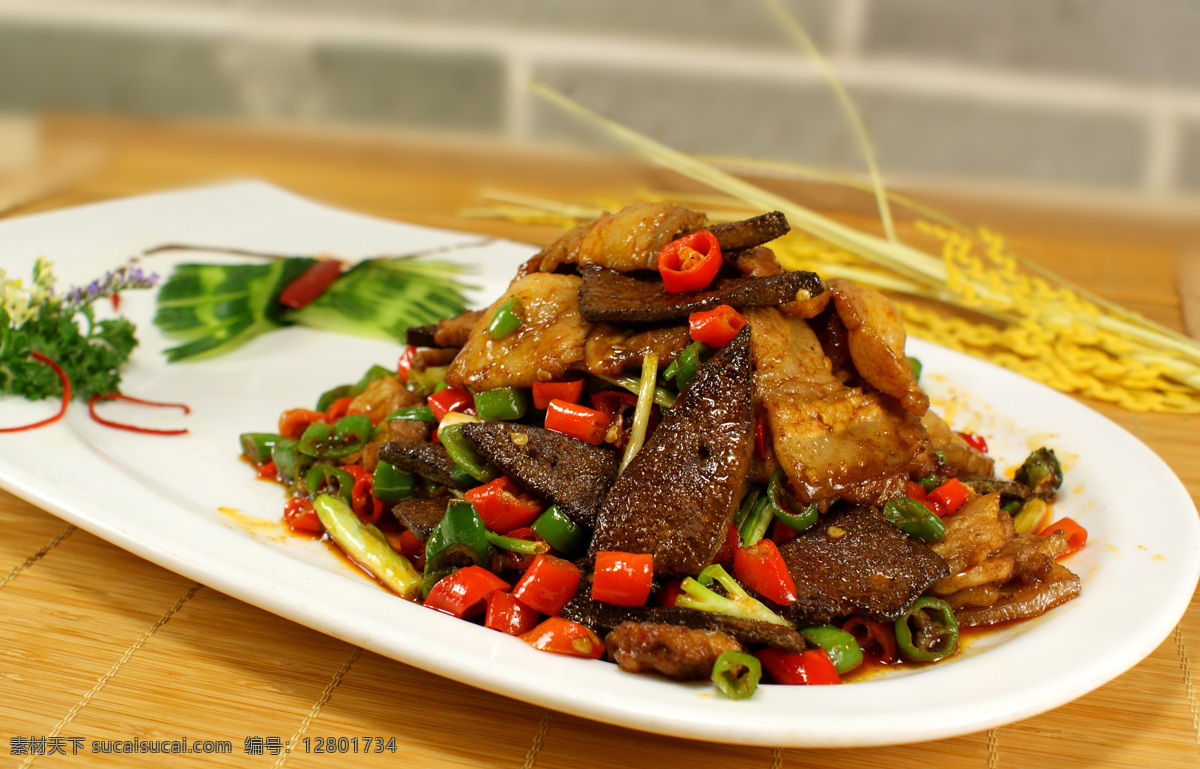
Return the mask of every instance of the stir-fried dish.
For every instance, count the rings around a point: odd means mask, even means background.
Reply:
[[[781,213],[709,227],[706,216],[669,203],[646,202],[577,227],[529,259],[491,307],[410,330],[397,369],[375,366],[357,381],[322,394],[314,408],[285,411],[276,432],[241,435],[244,455],[289,490],[283,518],[294,531],[327,538],[382,583],[406,599],[519,638],[542,651],[613,661],[623,670],[714,681],[731,698],[750,696],[762,675],[773,684],[833,684],[871,658],[878,664],[934,663],[957,652],[959,629],[1035,617],[1079,594],[1079,578],[1058,561],[1083,546],[1087,533],[1069,518],[1047,523],[1063,473],[1052,449],[1035,450],[1011,478],[998,477],[983,437],[956,432],[929,407],[898,313],[885,296],[844,280],[783,270],[766,244],[789,230]]]

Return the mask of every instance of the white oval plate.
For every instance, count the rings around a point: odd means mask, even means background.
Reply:
[[[1069,398],[992,365],[916,340],[910,350],[925,363],[925,386],[956,428],[985,434],[1002,470],[1017,465],[1030,449],[1046,443],[1056,449],[1068,472],[1056,515],[1073,517],[1089,530],[1088,547],[1065,562],[1082,577],[1082,596],[1040,618],[986,635],[946,662],[839,687],[763,687],[749,702],[726,701],[708,684],[683,684],[620,672],[614,665],[539,653],[516,639],[402,601],[348,567],[321,544],[286,535],[279,523],[283,495],[239,461],[238,433],[270,430],[282,409],[311,404],[323,390],[358,377],[371,363],[394,365],[398,346],[296,328],[273,332],[212,361],[167,365],[160,351],[170,344],[152,326],[153,292],[127,292],[121,307],[138,325],[141,344],[127,369],[123,389],[131,395],[191,405],[191,416],[142,409],[124,416],[141,424],[189,427],[181,438],[139,435],[99,427],[77,403],[62,422],[33,432],[0,435],[0,486],[148,560],[267,610],[404,662],[478,687],[583,717],[662,734],[754,745],[827,747],[913,742],[964,734],[1039,713],[1078,697],[1135,665],[1167,637],[1187,606],[1200,573],[1200,531],[1195,507],[1179,480],[1153,452],[1118,426]],[[62,285],[85,283],[143,250],[169,241],[288,254],[331,253],[346,257],[433,251],[473,267],[477,306],[498,294],[530,247],[475,236],[396,224],[327,208],[261,183],[249,182],[112,202],[0,222],[0,253],[10,274],[25,275],[38,254],[54,260]],[[53,413],[53,404],[0,398],[0,424],[20,424]],[[194,253],[152,256],[142,266],[161,272]],[[1112,635],[1113,615],[1135,606],[1139,620]],[[1029,664],[1054,649],[1054,665]]]

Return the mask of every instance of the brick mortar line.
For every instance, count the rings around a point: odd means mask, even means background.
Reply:
[[[77,530],[77,526],[70,525],[54,537],[34,554],[10,570],[0,581],[0,590],[20,574],[41,559],[65,539]]]
[[[220,32],[237,41],[284,41],[308,43],[353,42],[401,45],[415,49],[490,53],[504,57],[505,63],[521,60],[531,64],[597,64],[638,69],[653,66],[662,70],[696,74],[750,76],[769,82],[803,84],[820,82],[820,71],[799,52],[786,50],[763,52],[747,48],[706,49],[701,57],[690,46],[654,40],[607,39],[584,35],[528,32],[513,29],[459,28],[449,23],[413,22],[378,18],[354,20],[313,13],[184,8],[164,9],[135,5],[95,5],[51,0],[32,6],[10,0],[0,0],[0,20],[38,21],[75,27],[89,25],[118,29],[169,30],[196,38]],[[850,61],[841,58],[834,64],[838,75],[848,86],[882,86],[914,94],[967,96],[1020,104],[1143,114],[1164,103],[1175,114],[1200,117],[1200,89],[1132,83],[1128,85],[1087,78],[1072,78],[1051,73],[1029,74],[963,65],[928,64],[904,57],[875,57]]]

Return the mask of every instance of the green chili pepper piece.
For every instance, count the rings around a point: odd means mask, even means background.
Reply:
[[[1045,447],[1041,447],[1030,454],[1021,467],[1017,470],[1014,480],[1029,486],[1035,495],[1043,497],[1051,497],[1062,484],[1063,476],[1061,466],[1053,450]]]
[[[764,493],[756,501],[750,512],[739,529],[739,534],[742,546],[747,547],[753,546],[765,536],[768,527],[773,517],[773,513],[768,494]]]
[[[353,387],[355,396],[365,391],[371,382],[394,375],[395,371],[376,364],[371,366],[368,370]]]
[[[908,611],[895,622],[896,639],[900,652],[911,660],[925,662],[935,661],[950,655],[956,650],[959,631],[958,622],[950,605],[942,599],[926,596],[916,600]],[[910,620],[915,627],[916,638],[913,634],[914,628],[910,626]],[[935,615],[929,617],[929,611]]]
[[[928,493],[932,491],[945,482],[945,478],[936,474],[931,474],[915,481]]]
[[[946,533],[945,527],[940,518],[921,503],[908,497],[898,497],[887,502],[883,509],[883,516],[891,523],[910,535],[923,541],[941,541]]]
[[[386,538],[376,527],[361,522],[347,503],[339,497],[328,495],[319,495],[314,501],[314,509],[321,523],[331,538],[355,561],[364,567],[373,575],[404,598],[414,600],[422,580],[421,576],[406,558],[391,547]]]
[[[675,377],[678,390],[682,392],[698,371],[711,348],[706,344],[699,342],[692,342],[677,359],[677,371]]]
[[[311,466],[304,475],[304,483],[309,495],[313,497],[320,493],[329,493],[336,494],[349,503],[351,502],[351,494],[354,483],[353,477],[345,471],[328,464],[319,463]]]
[[[815,502],[801,508],[799,513],[792,512],[789,502],[790,496],[786,488],[786,476],[781,468],[776,468],[769,482],[766,495],[772,515],[797,532],[802,532],[816,523],[819,516],[819,509]]]
[[[423,396],[427,396],[435,392],[439,385],[444,383],[444,377],[450,366],[432,366],[422,370],[413,369],[409,372],[408,385],[413,392]]]
[[[524,322],[523,308],[519,296],[513,296],[497,309],[489,323],[487,329],[490,336],[494,339],[503,339],[518,329]]]
[[[519,419],[525,415],[531,406],[529,390],[512,387],[501,387],[490,390],[474,393],[474,404],[479,419],[490,421],[507,421]]]
[[[307,470],[313,463],[312,457],[300,453],[298,449],[299,441],[289,438],[285,438],[275,444],[272,450],[272,458],[275,463],[279,478],[289,485],[299,482]]]
[[[863,660],[863,656],[860,646],[851,634],[832,625],[822,625],[803,629],[800,631],[807,640],[825,650],[829,656],[839,674],[843,674],[859,666]]]
[[[746,699],[753,695],[761,677],[761,662],[749,653],[737,651],[727,651],[718,656],[713,668],[711,679],[724,696],[737,700]]]
[[[415,494],[415,478],[413,474],[398,469],[386,461],[379,460],[374,471],[372,492],[374,497],[385,503],[393,504],[413,498]]]
[[[344,384],[323,392],[318,399],[315,408],[318,411],[326,412],[334,402],[344,397],[351,397],[359,394],[361,390],[356,391],[355,386],[350,384]]]
[[[908,362],[915,379],[919,382],[923,367],[921,362],[917,358],[909,356],[908,358]]]
[[[527,540],[496,534],[488,529],[486,533],[488,541],[496,548],[524,555],[533,555],[548,552],[550,545],[546,542],[535,540]]]
[[[1011,516],[1015,516],[1022,508],[1023,504],[1022,500],[1018,499],[1012,499],[1001,504],[1000,509]]]
[[[282,440],[290,440],[279,434],[263,433],[243,433],[239,437],[243,455],[256,465],[260,465],[272,459],[273,447]]]
[[[383,422],[396,420],[403,421],[414,421],[435,422],[437,421],[428,405],[419,405],[400,408],[392,412],[382,420]]]
[[[491,546],[487,537],[487,530],[472,504],[464,500],[451,500],[440,524],[431,534],[426,543],[426,573],[473,564],[486,566]]]
[[[438,437],[457,467],[466,473],[475,480],[485,482],[495,479],[498,475],[475,450],[468,440],[460,433],[461,424],[444,425],[438,432]]]
[[[659,380],[660,384],[664,384],[673,383],[678,371],[678,358],[675,359],[663,369],[659,376]]]
[[[310,424],[300,439],[299,452],[322,459],[334,459],[344,457],[362,449],[366,444],[374,430],[370,417],[364,414],[356,414],[342,417],[333,427],[320,421]]]
[[[560,511],[557,506],[552,505],[540,514],[531,527],[535,533],[558,552],[569,555],[582,551],[587,544],[587,533],[584,528],[577,524]]]

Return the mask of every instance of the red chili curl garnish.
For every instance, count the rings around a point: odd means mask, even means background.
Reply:
[[[164,429],[148,428],[116,422],[105,419],[97,414],[95,406],[98,401],[119,400],[155,407],[172,408],[179,408],[186,414],[190,414],[190,409],[186,404],[178,403],[165,403],[146,400],[124,395],[118,393],[94,394],[88,401],[89,414],[97,422],[106,426],[138,433],[165,435],[176,435],[188,433],[188,428],[170,429]]]
[[[59,411],[54,415],[46,419],[33,423],[16,427],[0,428],[0,433],[9,433],[32,429],[52,423],[60,419],[66,412],[72,393],[71,384],[65,372],[55,361],[35,351],[31,351],[30,356],[34,359],[47,365],[52,369],[59,379],[62,385],[63,393]]]

